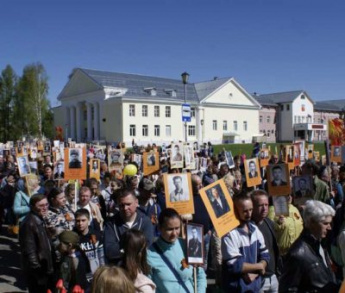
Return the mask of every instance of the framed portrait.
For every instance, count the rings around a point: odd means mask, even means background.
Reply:
[[[39,180],[37,175],[33,174],[28,174],[30,175],[25,176],[26,185],[27,187],[28,195],[31,196],[36,193],[39,187]]]
[[[341,163],[342,161],[341,151],[342,147],[338,145],[332,145],[331,148],[331,162],[334,162]]]
[[[231,151],[224,151],[227,164],[228,164],[230,170],[231,169],[235,167],[235,166],[233,158],[232,153]]]
[[[105,153],[104,155],[104,150],[101,148],[95,148],[95,158],[102,160],[100,161],[105,161],[106,157]]]
[[[232,199],[230,195],[223,179],[221,179],[203,188],[199,191],[208,213],[219,237],[223,236],[231,230],[235,228],[240,224],[236,217],[234,211],[234,207]]]
[[[207,160],[207,158],[203,157],[202,158],[201,156],[200,161],[199,167],[201,171],[206,171],[208,163]]]
[[[283,195],[279,195],[281,196],[274,196],[272,197],[275,214],[277,216],[289,216],[289,210],[287,196]]]
[[[183,168],[183,144],[177,143],[173,144],[172,143],[171,149],[170,160],[171,168]]]
[[[300,163],[303,163],[305,160],[305,140],[296,140],[294,143],[294,145],[298,145],[300,154]]]
[[[16,156],[24,156],[24,143],[21,141],[17,141],[16,154]]]
[[[289,173],[289,169],[287,164],[276,164],[272,165],[267,166],[267,178],[268,190],[269,194],[273,196],[282,195],[286,195],[290,194],[291,191]]]
[[[31,174],[37,174],[38,170],[38,162],[36,161],[29,161],[30,171]]]
[[[86,149],[84,148],[65,148],[64,153],[65,161],[64,170],[65,174],[65,179],[70,180],[82,179],[86,179]]]
[[[308,144],[307,147],[307,159],[313,159],[314,145],[315,144]]]
[[[124,157],[123,153],[121,149],[115,149],[109,148],[108,151],[108,167],[110,172],[121,169],[121,170],[123,169],[123,165]]]
[[[159,171],[160,170],[159,153],[152,150],[151,151],[143,153],[143,171],[144,175],[150,175]]]
[[[138,165],[139,169],[142,169],[142,155],[136,154],[132,154],[131,157],[131,161],[136,163]]]
[[[180,214],[194,214],[194,205],[192,189],[191,180],[191,173],[178,173],[170,174],[164,173],[163,177],[165,190],[166,200],[166,206],[174,209]]]
[[[203,234],[204,236],[203,229],[203,225],[195,224],[191,223],[187,223],[186,227],[187,253],[187,260],[188,264],[203,264],[204,262],[204,247]]]
[[[44,144],[43,154],[44,156],[52,154],[51,153],[51,146],[50,141],[45,141]]]
[[[31,173],[30,168],[28,157],[29,156],[18,156],[17,159],[18,168],[20,176],[23,177]]]
[[[260,185],[262,180],[261,179],[260,170],[259,165],[258,158],[253,158],[245,160],[244,164],[246,177],[247,186],[250,187]]]
[[[294,143],[294,149],[293,147],[294,153],[294,157],[293,161],[294,163],[294,167],[300,166],[301,162],[301,150],[300,145],[301,147],[300,143]]]
[[[65,171],[65,165],[64,161],[59,161],[54,168],[54,179],[55,179],[59,180],[64,179]]]
[[[94,178],[98,180],[100,180],[100,160],[98,159],[91,159],[90,161],[89,176],[90,178]]]
[[[313,193],[314,195],[313,188],[314,190],[313,184],[313,180],[312,176],[306,175],[302,175],[304,176],[294,176],[292,180],[293,186],[293,196],[294,200],[293,201],[296,206],[299,206],[304,204],[307,200],[312,199],[313,199]]]
[[[292,145],[288,145],[284,147],[284,154],[285,159],[284,161],[288,164],[289,170],[293,169],[295,165],[294,164],[294,146]]]
[[[30,150],[30,157],[31,159],[35,159],[37,158],[37,154],[38,152],[37,147],[31,147]]]
[[[268,165],[269,161],[270,157],[269,159],[269,154],[270,154],[269,150],[265,148],[266,149],[262,148],[264,149],[261,149],[259,153],[259,157],[260,167],[264,167]]]
[[[184,147],[185,169],[194,170],[196,168],[194,152],[193,145],[185,145]]]

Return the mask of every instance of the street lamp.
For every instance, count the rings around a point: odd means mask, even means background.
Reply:
[[[185,72],[181,74],[183,85],[184,83],[184,102],[186,105],[186,92],[187,88],[186,86],[188,82],[189,76],[190,75],[186,72]],[[184,124],[185,132],[185,142],[187,142],[187,123],[185,120]]]

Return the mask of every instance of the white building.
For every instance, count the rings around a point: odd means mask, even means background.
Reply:
[[[260,104],[232,78],[225,78],[192,84],[188,82],[185,89],[181,80],[169,79],[131,74],[108,72],[77,68],[72,72],[66,85],[58,97],[62,105],[54,109],[55,126],[62,126],[65,131],[65,137],[69,137],[79,142],[102,140],[113,142],[123,141],[129,143],[134,139],[138,144],[168,142],[179,140],[184,141],[185,131],[182,119],[182,104],[186,101],[192,107],[192,119],[187,124],[187,137],[189,141],[220,143],[225,142],[251,142],[253,137],[259,134],[259,127],[258,123]]]
[[[305,91],[293,91],[289,92],[285,92],[260,95],[255,97],[259,103],[265,107],[265,105],[271,106],[275,104],[276,106],[275,122],[276,126],[276,141],[292,141],[301,139],[309,141],[314,141],[315,135],[316,134],[327,131],[327,125],[324,123],[315,121],[314,116],[314,102]]]

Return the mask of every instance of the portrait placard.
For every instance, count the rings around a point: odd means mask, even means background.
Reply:
[[[190,264],[203,264],[204,262],[204,254],[203,225],[188,223],[186,226],[187,238],[186,236],[187,244],[187,263]]]
[[[44,143],[44,147],[43,154],[44,156],[51,155],[51,146],[50,141],[45,141]]]
[[[332,145],[331,148],[331,162],[334,162],[341,163],[342,159],[341,154],[341,146],[337,145]]]
[[[54,179],[59,180],[64,179],[65,169],[65,165],[64,161],[59,161],[54,168]]]
[[[303,163],[305,160],[305,141],[303,140],[296,140],[294,143],[294,145],[298,145],[299,146],[300,158],[300,163]]]
[[[160,170],[159,157],[159,153],[152,150],[151,151],[143,153],[143,172],[145,176],[150,175]]]
[[[265,148],[261,149],[259,153],[259,157],[260,167],[264,167],[268,165],[269,163],[269,150]]]
[[[164,173],[163,177],[164,181],[166,200],[166,206],[174,209],[180,214],[194,214],[194,205],[192,189],[191,180],[191,173],[180,173],[170,174]]]
[[[30,158],[32,159],[36,159],[37,157],[38,152],[37,147],[31,147],[30,150]]]
[[[292,145],[288,145],[284,147],[285,161],[288,164],[289,170],[293,169],[295,165],[294,164],[294,146]]]
[[[299,143],[295,143],[294,146],[294,165],[295,167],[300,166],[301,162],[301,147],[300,149],[301,144]]]
[[[201,156],[200,161],[199,167],[201,171],[206,171],[207,169],[207,165],[208,161],[207,163],[207,158],[202,157]]]
[[[28,156],[19,156],[15,159],[17,159],[17,163],[20,176],[23,177],[29,174],[30,174],[30,167],[29,163]]]
[[[269,165],[267,168],[267,178],[268,190],[269,194],[273,196],[282,195],[286,195],[290,194],[291,191],[288,164],[275,164],[273,165]]]
[[[142,168],[142,155],[136,154],[132,154],[131,157],[131,161],[136,163],[137,164],[139,169],[141,170]]]
[[[232,152],[230,151],[224,151],[227,164],[228,164],[229,169],[231,169],[235,167],[234,161],[233,159]]]
[[[194,170],[196,167],[194,152],[193,146],[191,145],[185,145],[184,148],[185,167],[185,169],[192,170]]]
[[[308,144],[307,147],[307,158],[309,159],[313,159],[314,145],[312,144]]]
[[[292,180],[293,184],[294,205],[298,206],[303,205],[308,200],[313,199],[313,179],[311,176],[307,175],[302,175],[304,176],[294,176]]]
[[[123,153],[121,149],[112,149],[110,146],[108,149],[108,164],[109,172],[110,172],[123,169],[123,165],[124,157]]]
[[[98,180],[100,180],[100,160],[98,159],[91,159],[90,162],[89,174],[89,178],[94,178]]]
[[[200,195],[204,203],[213,224],[217,233],[218,237],[222,237],[231,230],[235,228],[239,225],[239,222],[235,215],[233,202],[223,179],[221,179],[213,183],[212,183],[204,188],[200,189]]]
[[[86,179],[86,149],[84,148],[67,148],[64,150],[65,164],[65,179],[67,180]]]
[[[30,173],[33,174],[37,174],[38,168],[38,162],[36,161],[29,161],[30,169]]]
[[[170,159],[171,169],[178,168],[183,168],[183,145],[178,143],[172,145],[171,150]]]
[[[96,148],[95,151],[95,158],[97,158],[101,160],[101,161],[105,161],[106,157],[106,154],[105,156],[103,148]]]
[[[246,176],[247,187],[250,187],[260,185],[262,180],[261,178],[258,160],[258,158],[250,158],[252,159],[245,160],[244,163],[245,170]]]
[[[282,195],[280,196],[274,196],[272,197],[275,214],[277,216],[289,216],[289,208],[287,198],[287,196]]]

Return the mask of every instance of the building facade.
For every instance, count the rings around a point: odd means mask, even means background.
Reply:
[[[186,137],[189,142],[197,141],[201,143],[209,141],[213,143],[234,142],[251,142],[254,135],[259,135],[259,128],[258,124],[260,105],[253,97],[232,78],[215,79],[210,81],[183,85],[181,81],[163,78],[121,73],[108,72],[78,68],[73,70],[68,81],[58,98],[62,105],[54,109],[55,126],[61,126],[65,131],[65,136],[79,142],[87,141],[130,142],[134,139],[138,144],[155,143],[168,143],[179,140],[184,141]],[[185,102],[191,105],[191,121],[186,123],[182,122],[182,106]]]

